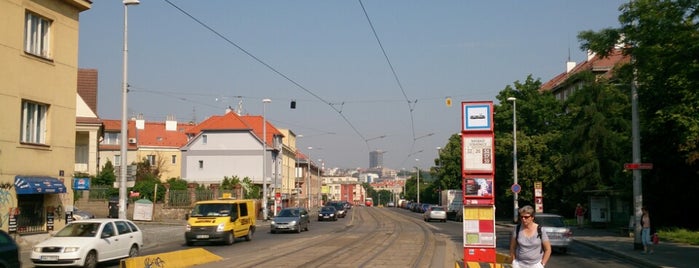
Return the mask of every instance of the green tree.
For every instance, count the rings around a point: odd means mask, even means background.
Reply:
[[[145,179],[141,179],[140,181],[136,182],[134,186],[131,191],[139,193],[139,198],[148,199],[154,202],[160,201],[164,200],[165,188],[161,182],[155,178],[151,178]],[[157,198],[155,198],[156,193],[155,192],[157,186]]]
[[[586,191],[597,190],[630,193],[629,175],[624,173],[621,168],[630,154],[630,122],[628,118],[630,111],[629,96],[618,87],[603,80],[601,84],[595,81],[599,79],[590,73],[583,73],[579,77],[586,82],[585,86],[575,92],[566,102],[566,115],[569,119],[568,126],[564,128],[564,146],[566,154],[563,159],[564,174],[558,184],[563,190],[562,194],[569,200],[569,211],[573,211],[575,203],[583,203],[587,200]]]
[[[561,195],[555,187],[551,187],[561,175],[561,161],[562,157],[561,142],[561,126],[565,121],[562,105],[550,92],[540,92],[541,84],[540,80],[534,80],[530,74],[524,82],[515,81],[512,86],[508,85],[496,96],[500,103],[496,106],[494,118],[495,122],[496,166],[495,179],[496,205],[501,208],[497,211],[500,216],[512,215],[513,209],[512,198],[513,194],[510,187],[514,182],[514,170],[513,155],[514,151],[513,120],[514,103],[507,98],[516,97],[517,139],[517,150],[518,182],[522,190],[519,194],[519,205],[533,204],[533,190],[535,181],[541,181],[547,192],[547,200],[559,200]],[[551,208],[556,209],[556,201]]]
[[[436,178],[435,183],[439,189],[462,189],[462,167],[461,162],[462,152],[461,137],[459,134],[455,134],[450,137],[448,142],[444,147],[439,150],[437,159],[435,159],[435,168],[433,168]]]
[[[175,177],[168,179],[167,182],[168,183],[170,184],[170,189],[173,190],[187,190],[188,181],[187,183],[187,181],[180,178],[173,178]]]
[[[589,49],[601,55],[609,55],[618,42],[623,41],[622,52],[632,57],[632,61],[621,73],[627,85],[633,80],[637,81],[638,103],[641,127],[641,143],[643,162],[650,162],[654,164],[653,170],[643,173],[643,198],[645,203],[650,205],[658,225],[669,224],[677,226],[696,226],[684,217],[685,209],[677,209],[678,205],[694,204],[694,197],[685,189],[699,189],[699,103],[699,38],[699,0],[678,0],[672,1],[650,0],[637,0],[621,6],[620,27],[605,29],[598,31],[585,31],[578,34],[582,49]],[[676,209],[659,209],[672,207]]]
[[[111,161],[107,160],[107,161],[104,165],[99,173],[94,179],[92,182],[93,185],[109,185],[111,186],[116,181],[116,177],[114,169],[114,167]]]

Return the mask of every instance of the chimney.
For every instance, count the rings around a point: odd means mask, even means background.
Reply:
[[[566,64],[566,72],[569,73],[576,67],[576,62],[572,61],[567,61]]]
[[[136,129],[139,130],[143,130],[145,127],[145,120],[143,118],[143,114],[139,114],[136,119]]]
[[[165,130],[168,131],[177,131],[177,122],[174,115],[168,115],[165,124]]]

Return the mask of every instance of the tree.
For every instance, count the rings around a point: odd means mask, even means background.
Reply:
[[[434,173],[436,178],[435,182],[440,189],[462,189],[462,169],[461,162],[462,152],[461,137],[459,134],[455,134],[450,137],[448,142],[439,152],[438,158],[435,161],[436,168],[433,168]]]
[[[621,6],[620,28],[611,28],[598,31],[584,31],[578,35],[582,49],[588,49],[601,55],[608,55],[618,42],[623,42],[623,53],[632,57],[632,61],[625,69],[625,83],[630,84],[633,80],[637,81],[638,103],[641,126],[641,143],[643,162],[650,162],[654,164],[653,171],[643,172],[643,182],[644,198],[655,213],[658,225],[666,223],[678,226],[692,226],[693,222],[684,219],[685,209],[659,209],[694,203],[694,197],[685,189],[699,189],[699,102],[699,40],[699,0],[679,0],[671,1],[649,0],[637,0]]]
[[[94,179],[91,184],[98,185],[107,185],[112,186],[115,181],[116,181],[116,177],[114,169],[114,167],[111,161],[107,160],[107,161],[104,165],[99,173]]]

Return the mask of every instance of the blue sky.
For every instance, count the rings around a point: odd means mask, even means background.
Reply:
[[[130,86],[128,116],[141,114],[149,121],[164,121],[168,115],[174,115],[178,121],[203,120],[212,115],[222,115],[228,105],[236,109],[242,100],[242,114],[262,115],[263,111],[262,99],[271,99],[264,112],[267,119],[279,128],[288,128],[304,137],[298,139],[298,146],[315,161],[321,158],[326,167],[368,167],[370,150],[384,150],[384,166],[396,169],[429,168],[438,151],[461,128],[460,101],[494,101],[498,92],[515,81],[523,81],[529,75],[544,82],[564,71],[566,61],[582,62],[587,58],[576,37],[579,31],[618,27],[618,7],[627,1],[607,0],[572,1],[562,0],[518,1],[400,1],[394,0],[328,1],[141,0],[141,5],[128,7],[128,81]],[[124,9],[121,0],[98,0],[80,16],[79,67],[99,70],[98,115],[104,119],[121,119],[121,95]],[[450,96],[455,104],[447,108],[444,100]],[[291,100],[296,100],[296,109],[290,109]],[[381,45],[373,34],[372,24]]]

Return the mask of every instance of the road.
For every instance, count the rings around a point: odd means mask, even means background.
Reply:
[[[352,267],[453,267],[454,261],[462,259],[462,222],[423,222],[420,214],[397,208],[355,207],[349,211],[348,217],[334,222],[317,222],[314,218],[308,232],[272,234],[264,223],[260,222],[258,230],[251,241],[238,240],[232,245],[199,244],[195,245],[223,257],[224,261],[201,265],[196,267],[331,267],[335,266]],[[574,243],[569,249],[567,254],[554,253],[547,267],[590,267],[609,268],[636,267],[632,263],[594,249]],[[149,245],[142,252],[142,256],[187,249],[183,239],[184,226],[172,225],[144,225],[141,226],[151,241],[146,241]],[[497,251],[506,254],[509,240],[510,227],[497,227]],[[99,267],[120,267],[118,262],[99,264]],[[23,260],[24,267],[31,267],[29,260]]]

